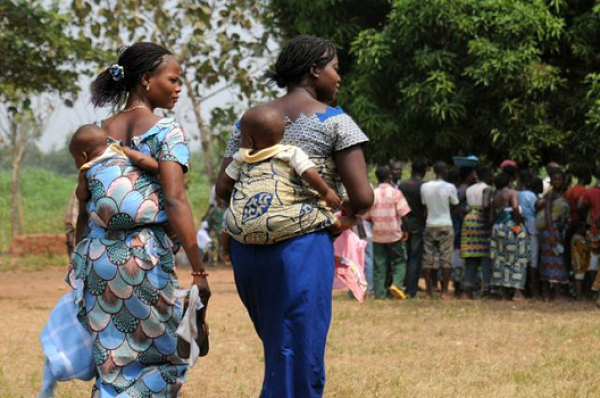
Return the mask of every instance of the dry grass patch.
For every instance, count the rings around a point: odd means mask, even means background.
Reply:
[[[404,396],[435,397],[593,397],[600,389],[600,380],[596,376],[600,361],[597,351],[600,332],[600,318],[592,303],[521,303],[466,301],[369,301],[361,306],[341,292],[334,293],[334,318],[328,343],[326,397],[381,397]],[[0,310],[4,316],[4,326],[0,331],[0,398],[34,397],[40,387],[43,358],[38,336],[53,305],[66,290],[63,281],[63,269],[22,273],[0,272]],[[237,296],[230,269],[211,272],[213,295],[209,314],[211,329],[211,353],[191,371],[180,397],[258,397],[263,370],[262,350],[246,313]],[[58,397],[83,397],[89,394],[90,383],[70,382],[59,385]],[[183,275],[183,286],[190,281]]]

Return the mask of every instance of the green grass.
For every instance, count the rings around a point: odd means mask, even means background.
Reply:
[[[76,184],[76,175],[64,176],[47,170],[36,168],[29,168],[21,171],[21,186],[23,202],[23,210],[25,234],[40,233],[54,233],[58,234],[64,232],[63,221],[63,216],[71,194]],[[186,176],[187,187],[186,191],[194,214],[195,223],[197,227],[208,206],[209,188],[208,178],[200,173],[200,164],[195,169]],[[11,234],[10,217],[10,171],[0,171],[0,230],[0,252],[4,251],[9,247]]]
[[[48,256],[43,256],[35,255],[20,257],[16,257],[8,255],[0,255],[0,272],[5,272],[9,271],[16,272],[29,272],[38,271],[52,267],[68,267],[68,259],[66,254],[63,256],[58,256],[54,255]]]
[[[71,193],[76,183],[76,176],[64,176],[42,169],[26,169],[21,171],[21,184],[24,225],[25,233],[59,233],[63,231],[63,215]],[[3,221],[0,225],[0,251],[6,250],[10,242],[11,230],[10,219],[10,171],[1,171],[0,176],[0,217]]]

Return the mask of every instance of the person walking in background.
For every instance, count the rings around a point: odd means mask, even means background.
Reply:
[[[529,241],[526,230],[522,222],[522,217],[519,209],[517,192],[510,187],[511,177],[505,173],[501,173],[493,180],[496,188],[492,201],[492,208],[494,219],[490,247],[490,256],[493,264],[492,273],[492,285],[499,288],[503,299],[513,299],[519,301],[524,300],[523,292],[525,287],[527,265],[530,259]]]
[[[411,178],[400,183],[400,188],[411,210],[406,217],[407,221],[408,235],[408,240],[406,241],[407,257],[406,293],[409,298],[413,298],[417,295],[419,278],[421,273],[423,254],[423,237],[425,226],[426,212],[421,195],[421,188],[427,169],[427,160],[424,158],[417,158],[412,161]]]
[[[374,259],[373,282],[374,280],[375,299],[385,299],[388,291],[396,299],[402,299],[406,298],[403,288],[406,272],[406,253],[404,243],[408,236],[402,230],[402,224],[406,225],[406,216],[411,210],[402,192],[391,185],[391,173],[387,166],[378,166],[375,173],[379,184],[374,191],[374,204],[364,218],[371,221],[373,227],[372,232]],[[389,270],[391,277],[391,286],[386,286],[386,276]]]
[[[565,188],[565,176],[564,172],[560,171],[551,175],[551,181],[552,189],[544,196],[543,205],[536,218],[536,225],[540,234],[540,262],[539,269],[542,286],[543,295],[545,300],[558,299],[561,297],[560,292],[561,285],[568,284],[568,272],[564,260],[564,235],[569,214],[569,207],[568,203],[563,196]],[[550,297],[550,287],[552,284],[554,288],[554,297]]]
[[[448,168],[445,162],[437,161],[434,166],[435,180],[424,183],[421,187],[422,201],[427,210],[426,228],[424,234],[424,246],[423,267],[425,274],[427,298],[433,298],[433,274],[437,269],[440,263],[442,268],[442,299],[446,300],[450,299],[448,292],[448,286],[451,274],[451,259],[453,247],[454,235],[451,217],[451,207],[459,204],[456,187],[445,181],[448,174]],[[439,263],[433,262],[437,254],[439,258]]]
[[[491,169],[482,165],[477,167],[476,172],[478,182],[466,189],[466,199],[468,207],[468,212],[464,219],[461,234],[461,257],[465,259],[465,276],[464,285],[468,299],[474,299],[474,290],[477,284],[477,270],[481,268],[482,280],[482,296],[489,296],[491,276],[491,264],[489,254],[491,234],[491,226],[489,216],[492,190],[491,185],[493,177]]]
[[[538,298],[540,294],[539,283],[538,262],[539,252],[538,231],[536,227],[536,205],[538,200],[538,196],[533,190],[533,186],[535,181],[535,177],[531,171],[526,169],[520,172],[518,182],[518,191],[517,193],[518,201],[530,244],[530,260],[527,267],[527,280],[531,290],[531,297]]]

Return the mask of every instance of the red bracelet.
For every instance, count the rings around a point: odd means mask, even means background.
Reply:
[[[191,274],[193,276],[209,277],[209,273],[204,270],[202,271],[192,271]]]

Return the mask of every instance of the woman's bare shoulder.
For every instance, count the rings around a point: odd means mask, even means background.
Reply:
[[[130,137],[142,135],[158,123],[163,118],[155,114],[133,115],[118,114],[110,117],[103,121],[102,126],[108,136],[119,140],[128,141]]]

